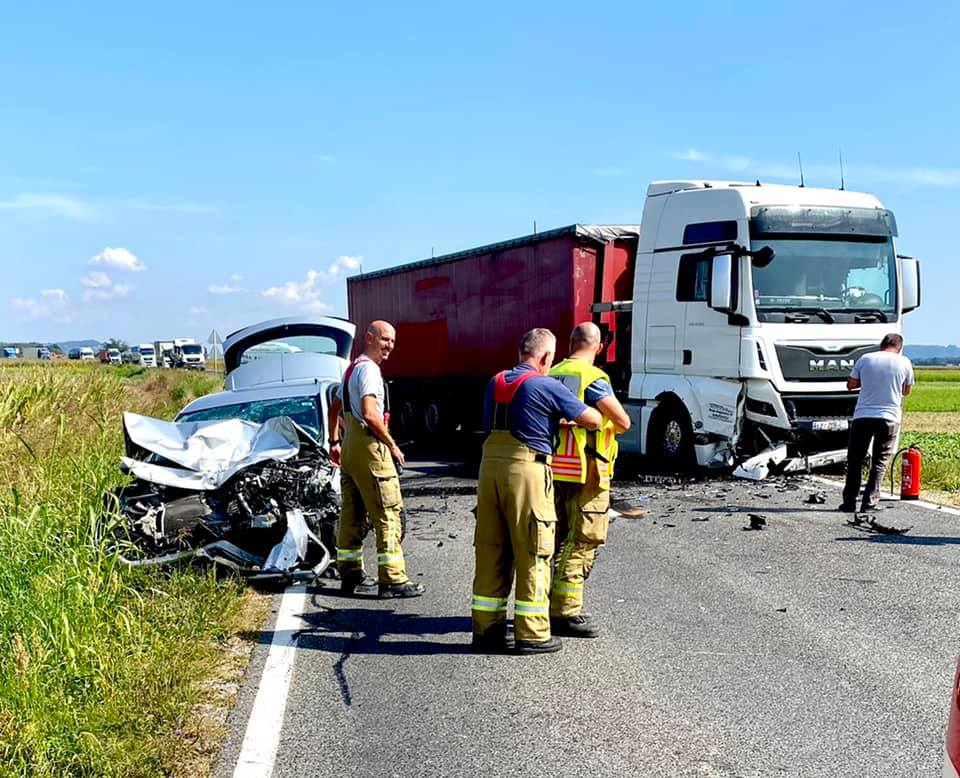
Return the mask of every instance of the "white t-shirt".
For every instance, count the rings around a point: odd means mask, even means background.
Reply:
[[[903,393],[903,387],[915,383],[912,365],[909,359],[901,354],[889,351],[870,352],[859,358],[854,365],[850,377],[860,381],[860,391],[853,419],[877,418],[897,423],[901,420]]]
[[[351,375],[348,389],[349,393],[351,406],[350,411],[358,421],[363,421],[362,410],[362,397],[369,395],[375,395],[378,413],[382,419],[384,412],[384,401],[385,395],[383,378],[379,366],[365,355],[360,355]],[[342,382],[337,391],[337,396],[343,401]]]

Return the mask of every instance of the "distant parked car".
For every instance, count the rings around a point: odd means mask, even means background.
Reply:
[[[260,423],[276,416],[289,416],[327,449],[326,415],[334,388],[338,385],[347,367],[356,327],[344,319],[322,317],[292,317],[273,320],[250,326],[229,335],[223,345],[226,374],[225,391],[201,397],[188,404],[176,417],[177,421],[219,420],[237,418]],[[285,343],[284,348],[271,349],[271,344]]]

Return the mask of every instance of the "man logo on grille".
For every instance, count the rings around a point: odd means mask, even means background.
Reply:
[[[841,372],[848,373],[852,368],[854,364],[854,359],[809,359],[808,368],[810,372]]]

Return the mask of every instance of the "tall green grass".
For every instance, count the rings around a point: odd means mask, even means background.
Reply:
[[[121,411],[127,409],[168,417],[189,397],[216,388],[217,378],[160,369],[133,381],[108,370],[33,366],[0,371],[0,459],[4,464],[0,495],[0,774],[18,776],[148,776],[169,774],[182,743],[178,732],[200,693],[200,683],[239,610],[240,589],[191,570],[167,575],[128,572],[93,542],[93,526],[106,491],[122,481],[117,467],[122,448]]]
[[[911,392],[904,400],[904,411],[909,412],[960,412],[960,382],[945,381],[937,382],[917,381]]]

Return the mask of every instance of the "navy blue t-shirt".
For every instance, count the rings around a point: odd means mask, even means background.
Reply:
[[[509,431],[519,440],[536,451],[546,454],[553,453],[553,440],[559,429],[559,420],[564,419],[573,420],[587,408],[570,390],[557,380],[542,375],[528,380],[517,389],[510,406],[509,419]],[[484,400],[484,430],[489,433],[493,424],[494,405],[493,394],[494,381],[490,380],[486,390]],[[508,371],[506,377],[508,382],[513,380],[523,372],[533,370],[532,366],[522,365]]]

